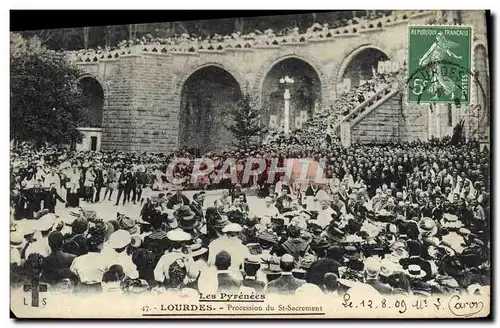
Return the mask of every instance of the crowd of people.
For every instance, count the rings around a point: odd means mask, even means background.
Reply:
[[[331,144],[339,143],[338,132],[339,125],[342,121],[345,118],[363,103],[368,100],[383,89],[392,90],[389,86],[397,80],[397,73],[387,74],[382,74],[374,73],[373,78],[365,81],[359,85],[353,86],[341,93],[329,107],[315,114],[304,123],[301,128],[297,128],[288,136],[286,136],[283,129],[276,131],[270,131],[264,141],[265,144],[270,144],[277,148],[298,151],[302,151],[306,149],[322,149],[329,148]]]
[[[403,12],[394,14],[387,11],[373,11],[368,14],[350,19],[341,19],[328,23],[321,24],[315,23],[306,29],[302,31],[297,27],[292,27],[277,31],[271,29],[267,29],[263,31],[257,30],[249,32],[236,31],[229,35],[220,35],[216,33],[212,35],[205,37],[200,36],[195,33],[185,33],[166,38],[154,37],[150,34],[134,39],[121,41],[116,47],[92,49],[83,49],[72,53],[81,60],[90,55],[103,56],[108,52],[117,50],[122,51],[126,54],[129,48],[136,45],[156,45],[158,48],[165,45],[175,47],[170,50],[177,51],[222,50],[229,47],[248,48],[256,46],[266,46],[279,45],[285,38],[287,42],[304,42],[311,39],[329,38],[339,34],[356,33],[363,29],[380,28],[387,24],[408,19],[410,15],[423,11],[410,11],[406,13]]]
[[[37,150],[26,147],[11,150],[11,283],[14,289],[35,278],[55,289],[77,292],[162,293],[186,294],[197,296],[198,292],[253,291],[260,293],[292,295],[300,292],[341,295],[359,289],[377,294],[429,295],[454,292],[465,293],[484,293],[490,282],[490,188],[489,153],[480,151],[478,144],[472,141],[451,145],[447,139],[422,142],[376,145],[355,145],[345,149],[334,143],[326,148],[305,147],[298,149],[266,145],[247,150],[205,155],[216,161],[235,157],[243,164],[246,157],[326,159],[327,184],[289,182],[281,175],[269,184],[265,171],[250,183],[258,189],[257,196],[251,196],[245,187],[229,183],[211,186],[211,176],[203,177],[201,185],[173,185],[162,180],[163,168],[174,156],[195,157],[186,152],[171,154],[130,154],[118,152],[76,152],[58,149]],[[110,201],[117,205],[115,218],[103,217],[101,212],[85,208],[92,202]],[[122,205],[136,202],[136,216],[120,214]],[[189,175],[189,164],[176,171],[176,176]],[[218,198],[207,203],[207,194],[216,192]],[[259,196],[266,205],[255,205]]]

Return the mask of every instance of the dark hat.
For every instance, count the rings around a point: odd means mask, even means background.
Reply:
[[[134,227],[135,226],[135,222],[130,218],[126,216],[123,216],[118,219],[118,223],[119,223],[121,229],[126,230],[128,230]]]
[[[216,228],[223,228],[227,225],[231,223],[228,218],[227,215],[217,215],[213,224],[213,227]]]
[[[300,237],[301,233],[301,230],[299,226],[292,224],[290,224],[287,228],[288,235],[292,238],[296,238]]]
[[[263,241],[265,241],[273,244],[277,244],[278,240],[278,237],[274,234],[270,232],[266,231],[261,231],[263,232],[258,232],[256,235],[257,238]]]
[[[174,214],[178,220],[178,224],[180,228],[185,229],[192,229],[196,227],[201,223],[196,219],[195,214],[193,211],[191,211],[190,207],[186,205],[182,205]]]
[[[313,250],[318,250],[327,249],[330,245],[326,239],[324,238],[322,238],[316,241],[311,242],[311,244],[310,245]]]
[[[418,241],[413,240],[409,240],[407,243],[408,251],[409,256],[421,256],[422,248],[422,244]]]
[[[243,223],[244,217],[243,213],[239,211],[231,211],[228,215],[229,221],[232,223]]]
[[[442,263],[444,271],[449,275],[453,276],[457,274],[462,273],[465,268],[464,262],[463,264],[458,257],[454,256],[450,256],[446,258],[445,258]]]
[[[358,260],[360,257],[360,253],[359,248],[353,245],[349,245],[344,248],[344,257],[350,260]]]
[[[292,270],[292,275],[297,279],[305,280],[306,272],[308,271],[301,269],[296,269]]]
[[[274,217],[276,218],[271,218],[271,223],[277,226],[284,226],[284,219],[279,217]]]
[[[251,257],[246,257],[244,260],[244,264],[247,265],[260,265],[260,261],[257,256],[249,256]]]
[[[195,216],[195,214],[191,209],[190,207],[186,205],[181,205],[174,213],[174,215],[182,219],[188,219],[188,220]]]
[[[326,235],[331,239],[334,241],[339,242],[344,242],[345,240],[345,233],[337,227],[333,225],[329,225],[326,231]]]
[[[307,227],[310,231],[315,232],[322,231],[323,229],[321,225],[319,224],[317,220],[308,220],[307,223]]]
[[[252,216],[247,218],[246,223],[245,225],[250,228],[254,227],[255,225],[259,223],[259,218],[255,216]]]

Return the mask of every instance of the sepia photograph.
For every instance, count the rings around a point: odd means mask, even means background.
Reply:
[[[491,316],[491,150],[490,35],[491,12],[484,10],[333,10],[325,11],[265,11],[230,15],[188,19],[190,12],[165,12],[165,21],[135,20],[125,24],[70,25],[59,28],[15,29],[10,30],[10,309],[12,318],[235,319],[451,318],[456,319],[483,318]]]

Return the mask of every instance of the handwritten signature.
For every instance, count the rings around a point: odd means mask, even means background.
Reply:
[[[466,300],[468,301],[461,300],[460,295],[454,295],[449,299],[448,304],[449,309],[454,315],[462,317],[468,317],[478,313],[484,308],[484,303],[481,301],[474,301]]]

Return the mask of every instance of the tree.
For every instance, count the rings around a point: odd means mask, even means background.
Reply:
[[[256,108],[254,100],[247,94],[243,99],[236,103],[236,104],[231,110],[231,114],[233,117],[234,123],[229,128],[237,142],[236,144],[239,148],[244,149],[248,148],[251,144],[255,142],[258,137],[265,133],[265,129],[261,126],[260,110]]]
[[[83,136],[77,129],[78,125],[84,125],[89,121],[86,113],[87,101],[78,85],[77,80],[81,73],[78,69],[70,65],[65,56],[46,49],[36,37],[27,40],[18,34],[11,34],[10,74],[11,79],[10,94],[11,98],[10,111],[10,134],[11,140],[20,141],[30,141],[40,146],[47,142],[54,144],[68,143],[73,140],[80,142]]]

